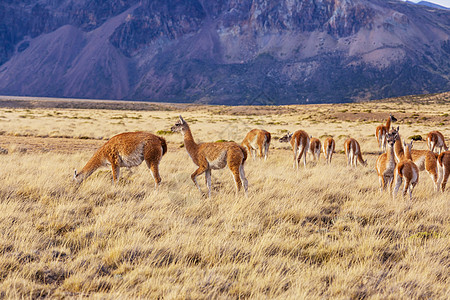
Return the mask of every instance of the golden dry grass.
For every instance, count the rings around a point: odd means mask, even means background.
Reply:
[[[183,111],[177,106],[164,111],[153,111],[32,108],[0,108],[0,146],[9,150],[9,155],[0,155],[0,298],[76,297],[198,299],[206,298],[355,299],[416,299],[423,298],[446,299],[450,293],[450,192],[434,194],[430,177],[423,171],[411,202],[400,197],[394,202],[389,195],[379,193],[375,165],[378,149],[374,135],[375,127],[392,112],[398,119],[402,136],[423,135],[437,128],[448,140],[450,136],[448,103],[427,99],[400,103],[378,102],[352,104],[272,108],[242,107],[237,108],[200,106]],[[181,112],[189,123],[197,141],[213,141],[221,139],[241,141],[250,128],[265,128],[274,136],[268,161],[248,160],[245,167],[249,185],[249,197],[235,196],[231,174],[228,170],[213,171],[213,195],[211,199],[202,198],[189,178],[195,167],[184,149],[181,136],[167,133]],[[160,131],[168,141],[169,151],[163,158],[160,169],[163,182],[158,192],[154,192],[151,174],[144,164],[130,172],[123,170],[120,184],[112,185],[110,169],[100,169],[78,187],[71,181],[74,168],[81,168],[91,156],[95,148],[117,133],[135,130]],[[292,151],[275,139],[287,130],[303,129],[315,137],[333,135],[338,144],[332,165],[325,165],[323,156],[318,164],[308,161],[308,167],[292,170]],[[342,148],[347,135],[359,140],[370,167],[347,168]],[[84,142],[86,147],[71,148],[71,144]],[[418,143],[413,147],[425,149],[424,143]],[[206,192],[203,175],[200,182]]]

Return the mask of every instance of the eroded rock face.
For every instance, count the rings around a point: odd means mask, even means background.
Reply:
[[[228,104],[272,104],[338,102],[450,90],[450,55],[450,11],[408,4],[397,1],[367,0],[239,0],[123,0],[101,1],[74,0],[20,1],[5,0],[0,3],[0,94],[68,97],[197,102]]]

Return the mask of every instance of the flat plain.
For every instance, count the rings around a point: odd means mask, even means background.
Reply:
[[[415,96],[360,103],[297,106],[237,107],[178,104],[0,97],[0,147],[9,151],[0,157],[0,298],[79,298],[86,297],[119,298],[213,299],[231,298],[328,299],[447,299],[450,292],[450,191],[435,193],[430,175],[422,171],[412,201],[399,195],[394,202],[388,193],[380,193],[375,161],[380,153],[375,137],[375,128],[392,113],[398,120],[393,126],[400,126],[401,138],[424,137],[432,130],[440,130],[450,144],[450,93]],[[189,177],[196,168],[183,146],[182,135],[169,132],[181,114],[189,124],[197,142],[229,140],[241,142],[250,129],[261,128],[273,133],[268,161],[248,158],[244,166],[249,183],[249,197],[235,194],[231,173],[226,169],[212,172],[212,198],[202,197]],[[99,169],[79,186],[72,181],[74,169],[81,169],[97,149],[116,133],[145,130],[165,137],[169,150],[160,163],[161,185],[155,193],[152,177],[145,164],[130,170],[123,170],[119,184],[112,184],[110,168]],[[292,169],[293,155],[289,145],[277,142],[281,135],[301,129],[322,140],[331,135],[336,141],[336,151],[331,165],[327,165],[323,157],[315,163],[308,154],[306,168]],[[343,153],[344,140],[351,136],[359,141],[368,167],[349,168]],[[414,149],[427,149],[423,140],[414,144]],[[205,193],[206,188],[202,175],[199,182]]]

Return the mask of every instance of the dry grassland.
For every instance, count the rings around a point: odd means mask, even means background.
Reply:
[[[379,194],[375,162],[379,151],[374,134],[376,126],[385,120],[391,111],[397,118],[403,138],[439,129],[450,143],[450,93],[355,104],[274,107],[239,107],[176,105],[153,106],[147,110],[109,109],[76,108],[18,101],[0,108],[0,146],[10,152],[0,158],[0,298],[78,298],[85,297],[122,298],[209,299],[213,298],[346,299],[446,299],[450,293],[450,192],[435,194],[430,176],[422,172],[411,202],[400,197],[394,202],[388,194]],[[212,172],[213,195],[211,199],[201,198],[189,175],[196,169],[182,145],[182,136],[168,132],[181,112],[198,142],[224,140],[241,141],[251,128],[264,128],[272,133],[273,141],[267,162],[248,159],[245,168],[249,184],[249,198],[234,195],[234,183],[228,169]],[[109,168],[100,169],[79,186],[72,182],[74,168],[81,169],[96,149],[110,137],[122,131],[147,130],[165,136],[169,148],[160,165],[162,184],[158,192],[154,192],[152,178],[145,164],[131,170],[123,170],[120,182],[113,186]],[[322,155],[320,163],[313,163],[309,155],[307,168],[292,169],[292,150],[276,140],[288,130],[293,131],[303,129],[315,137],[333,136],[338,144],[332,165],[326,165]],[[370,166],[349,169],[342,153],[344,140],[348,135],[358,139]],[[415,149],[426,149],[424,142],[414,144]],[[206,192],[203,176],[199,182]]]

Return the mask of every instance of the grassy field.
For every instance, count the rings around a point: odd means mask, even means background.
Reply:
[[[366,103],[329,105],[268,107],[240,107],[121,103],[79,101],[76,105],[66,100],[0,99],[0,146],[9,152],[0,158],[0,298],[79,298],[83,297],[193,299],[254,298],[305,299],[447,299],[450,291],[450,191],[435,194],[430,176],[422,171],[411,202],[399,196],[395,202],[387,193],[380,195],[375,165],[379,151],[374,134],[376,126],[384,122],[390,112],[396,116],[402,137],[425,136],[431,130],[440,130],[450,143],[450,93],[436,95],[406,97]],[[250,129],[261,128],[271,131],[273,140],[267,162],[249,159],[245,166],[249,187],[249,197],[235,195],[231,173],[227,170],[213,171],[212,176],[212,199],[202,198],[189,177],[196,168],[183,147],[181,135],[168,132],[180,113],[189,124],[197,142],[224,140],[241,141]],[[154,191],[152,178],[145,164],[131,170],[123,170],[120,183],[112,185],[110,168],[100,169],[79,186],[72,181],[73,170],[82,168],[97,148],[116,133],[145,129],[165,137],[168,142],[168,153],[163,157],[160,167],[162,182],[158,192]],[[287,132],[302,129],[323,141],[326,136],[333,136],[338,144],[332,165],[326,165],[323,157],[317,164],[308,156],[307,168],[292,169],[292,152],[288,145],[279,143],[277,139]],[[369,167],[348,168],[342,151],[344,140],[350,136],[359,140]],[[426,149],[425,142],[416,142],[414,149]],[[199,182],[205,192],[206,188],[202,175]]]

